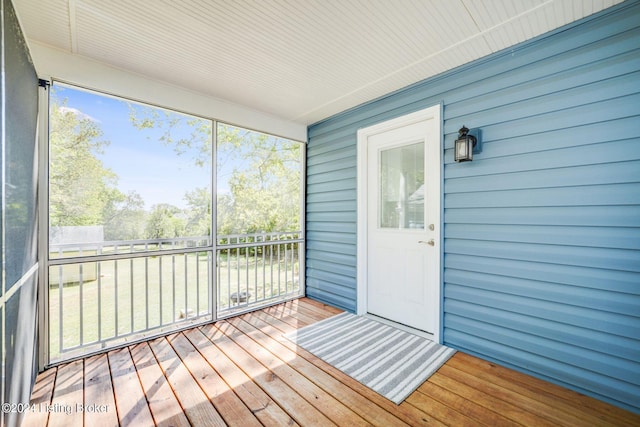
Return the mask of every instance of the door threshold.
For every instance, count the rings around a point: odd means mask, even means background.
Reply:
[[[370,313],[365,313],[364,317],[374,320],[387,325],[404,331],[427,339],[434,341],[434,334],[418,329],[399,323],[390,320]]]

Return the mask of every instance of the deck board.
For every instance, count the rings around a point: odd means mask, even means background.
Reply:
[[[527,395],[556,410],[572,413],[583,420],[583,424],[606,426],[634,425],[638,423],[638,417],[627,411],[620,411],[616,407],[573,391],[528,375],[498,365],[463,353],[457,353],[456,357],[450,360],[449,366],[463,371],[472,373],[482,380],[501,385],[511,389],[523,395]]]
[[[131,351],[132,357],[148,402],[150,411],[157,426],[174,426],[178,427],[189,426],[190,424],[160,367],[157,362],[150,347],[146,342],[132,347]]]
[[[303,398],[318,410],[337,424],[341,422],[351,426],[367,425],[368,423],[332,394],[330,390],[325,390],[292,368],[290,364],[293,358],[280,359],[273,353],[227,322],[222,322],[217,326],[227,336],[268,369],[274,375],[281,379],[299,394]]]
[[[298,355],[295,351],[289,349],[285,345],[274,339],[242,318],[237,318],[230,321],[234,326],[250,337],[258,344],[285,362],[298,373],[324,390],[356,414],[363,420],[369,423],[377,422],[387,425],[402,425],[401,420],[376,405],[372,405],[370,400],[355,392],[344,383],[333,377],[324,371]],[[352,425],[357,425],[359,420],[344,419]]]
[[[38,427],[47,425],[49,416],[49,412],[46,407],[46,406],[51,404],[55,383],[57,371],[57,368],[52,368],[39,374],[33,390],[30,403],[34,409],[25,419],[23,423],[23,427]]]
[[[254,358],[240,346],[228,337],[214,325],[208,325],[202,329],[210,340],[228,356],[235,363],[260,387],[300,425],[319,425],[323,424],[334,425],[325,415],[314,407],[298,393],[296,389],[291,387]]]
[[[640,425],[640,416],[567,389],[459,352],[403,402],[396,405],[285,338],[284,334],[339,313],[339,309],[306,298],[302,298],[257,311],[70,363],[40,373],[31,397],[35,408],[65,408],[77,405],[105,405],[110,410],[98,412],[31,411],[22,426],[140,425],[179,426],[198,425],[269,426],[322,425],[435,426],[513,426],[517,425],[558,426],[593,425],[601,426]]]
[[[545,414],[532,415],[530,411],[527,402],[520,401],[520,406],[513,403],[509,398],[510,396],[504,390],[489,383],[484,382],[480,384],[474,382],[472,378],[458,378],[443,374],[441,370],[448,368],[444,366],[430,378],[430,382],[447,389],[454,390],[465,399],[474,402],[490,411],[499,413],[505,417],[513,420],[525,425],[535,425],[551,427],[563,424],[556,424],[547,419]]]
[[[129,348],[125,348],[108,352],[109,365],[110,364],[114,397],[120,425],[155,425],[152,417],[144,391],[141,384]]]
[[[466,426],[489,425],[483,421],[479,422],[468,416],[456,408],[447,405],[420,392],[415,392],[408,396],[405,402],[423,412],[427,412],[442,425]]]
[[[223,419],[214,407],[193,377],[185,365],[184,361],[179,358],[169,343],[171,337],[155,339],[149,342],[150,346],[158,361],[160,366],[185,414],[192,425],[224,426],[226,425]]]
[[[48,425],[54,427],[71,427],[83,425],[83,413],[75,410],[75,406],[84,402],[83,395],[83,388],[84,362],[81,360],[77,360],[66,365],[60,366],[57,370],[55,385],[52,398],[52,402],[49,416]]]
[[[225,423],[231,425],[240,425],[249,427],[253,426],[257,427],[262,426],[257,419],[233,391],[224,381],[207,361],[183,334],[177,334],[170,338],[169,340],[175,351],[199,386],[217,410],[224,418]]]
[[[84,404],[83,408],[85,425],[97,425],[106,427],[119,425],[117,412],[112,409],[116,407],[113,390],[112,379],[107,354],[101,354],[89,358],[85,360],[84,386]]]
[[[476,425],[486,425],[490,427],[507,426],[518,426],[522,425],[506,417],[499,413],[492,411],[481,405],[445,388],[443,388],[430,381],[426,381],[414,395],[418,398],[422,398],[422,394],[427,398],[426,402],[432,402],[436,401],[443,406],[450,408],[455,408],[456,412],[465,416],[465,420],[471,418]]]
[[[279,342],[284,346],[295,352],[301,358],[344,384],[363,398],[371,402],[369,410],[377,412],[376,406],[400,420],[400,424],[419,425],[438,425],[437,421],[410,405],[402,404],[398,406],[315,356],[284,338],[283,334],[295,331],[293,327],[279,319],[260,311],[244,315],[242,319],[257,327],[263,332]],[[386,425],[382,423],[386,417],[381,420],[381,425]]]
[[[259,422],[266,426],[272,426],[297,425],[291,417],[231,359],[209,340],[200,329],[185,331],[185,335],[189,340],[218,372],[221,377],[229,386]]]
[[[353,379],[302,348],[297,346],[290,341],[282,337],[283,334],[295,331],[297,329],[284,321],[288,319],[285,319],[276,317],[263,311],[259,311],[242,316],[244,319],[251,318],[251,323],[258,322],[254,319],[258,319],[265,322],[264,324],[257,323],[262,331],[270,335],[308,361],[321,369],[348,386],[378,406],[397,417],[405,423],[412,425],[427,425],[432,426],[443,425],[427,413],[421,411],[415,407],[404,402],[398,405],[383,397],[372,390]]]

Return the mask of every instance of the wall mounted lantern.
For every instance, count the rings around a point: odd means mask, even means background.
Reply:
[[[459,131],[458,139],[454,142],[454,161],[459,162],[472,161],[474,152],[476,153],[480,152],[480,148],[477,137],[469,133],[470,130],[464,126]]]

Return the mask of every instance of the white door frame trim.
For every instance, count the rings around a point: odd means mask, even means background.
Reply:
[[[442,269],[441,263],[442,255],[442,240],[441,235],[442,219],[442,142],[441,103],[428,108],[358,130],[357,135],[357,295],[356,314],[361,315],[367,314],[367,285],[368,281],[367,272],[368,264],[367,247],[368,239],[367,232],[368,228],[367,211],[368,196],[367,192],[368,184],[367,176],[368,162],[367,145],[369,136],[425,120],[433,120],[436,125],[438,137],[438,167],[432,171],[432,180],[437,183],[439,198],[441,204],[436,222],[435,237],[439,265],[436,269],[437,281],[437,294],[435,299],[437,307],[434,306],[436,320],[433,338],[435,342],[441,343],[441,331],[442,309],[441,295],[442,285],[441,279]]]

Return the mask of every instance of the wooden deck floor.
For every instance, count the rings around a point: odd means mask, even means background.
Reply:
[[[203,426],[226,425],[238,426],[331,425],[349,426],[362,425],[398,426],[403,425],[442,425],[619,426],[640,425],[640,416],[568,390],[459,352],[405,401],[397,406],[283,338],[283,334],[338,313],[338,309],[304,298],[259,311],[60,366],[40,373],[31,399],[36,409],[27,415],[23,426],[102,426],[117,425],[150,426]]]

